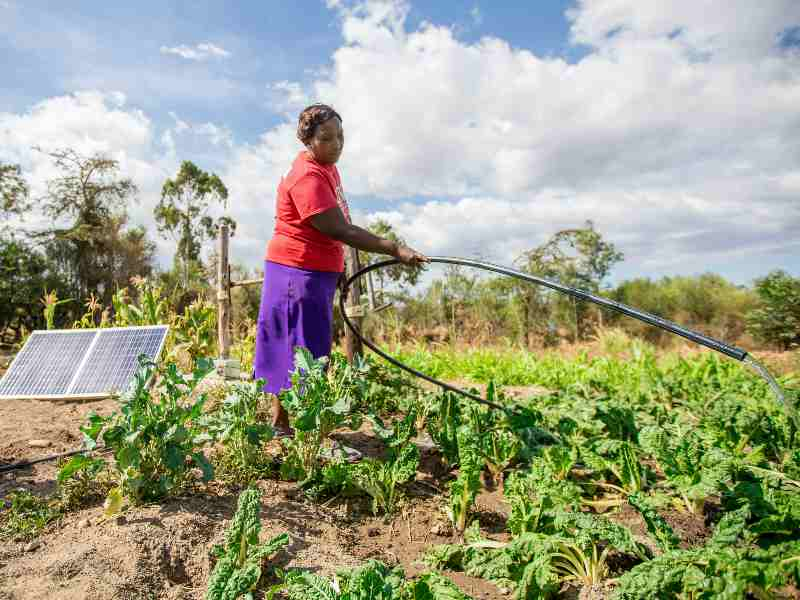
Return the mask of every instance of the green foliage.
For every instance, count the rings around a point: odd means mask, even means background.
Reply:
[[[62,297],[68,292],[66,283],[52,263],[39,251],[30,244],[11,235],[0,237],[0,331],[10,331],[15,339],[21,338],[24,331],[40,328],[46,323],[41,311],[40,297],[49,290],[58,297]]]
[[[755,281],[755,291],[760,301],[759,307],[753,309],[747,315],[748,330],[756,337],[766,343],[775,345],[784,350],[800,345],[800,278],[795,278],[783,271],[777,269],[766,276]]]
[[[10,503],[10,507],[0,515],[0,537],[28,540],[36,536],[49,524],[61,518],[64,509],[53,499],[41,498],[23,489],[11,491],[6,498]]]
[[[461,534],[465,531],[468,517],[481,486],[480,479],[483,462],[480,447],[479,434],[466,425],[457,429],[457,438],[459,458],[459,476],[449,485],[450,497],[448,515],[453,524],[456,531]]]
[[[204,440],[199,424],[205,399],[202,393],[195,401],[190,400],[194,388],[205,373],[198,370],[188,382],[171,362],[157,371],[155,364],[142,357],[131,389],[121,398],[119,411],[105,417],[90,412],[88,424],[82,428],[88,449],[94,448],[100,438],[113,451],[115,460],[114,467],[118,483],[107,499],[107,514],[114,514],[122,508],[123,498],[133,505],[162,498],[178,489],[191,479],[192,467],[201,468],[203,481],[209,481],[213,475],[213,469],[200,448]],[[158,373],[157,394],[148,389],[149,380]]]
[[[461,409],[458,395],[444,390],[433,401],[433,406],[428,415],[427,424],[428,433],[441,452],[447,464],[450,466],[459,463],[457,432],[462,422]]]
[[[527,471],[516,471],[510,475],[504,489],[504,495],[511,508],[507,526],[513,534],[552,532],[556,514],[564,510],[575,510],[579,507],[581,490],[574,482],[567,480],[562,467],[570,461],[556,463],[552,457],[548,460],[547,456],[561,458],[570,455],[564,450],[548,452],[543,458],[534,459]]]
[[[721,491],[723,483],[729,478],[730,463],[726,455],[707,446],[696,431],[685,431],[675,430],[669,432],[656,426],[649,426],[642,430],[639,437],[644,451],[653,456],[664,473],[670,485],[677,493],[682,507],[694,514],[701,514],[705,500],[712,495]]]
[[[372,509],[374,514],[381,512],[388,514],[394,513],[401,495],[400,485],[415,477],[420,457],[418,448],[411,440],[416,434],[415,424],[416,414],[412,411],[401,420],[396,421],[391,428],[387,428],[378,416],[369,415],[375,433],[387,446],[386,458],[382,461],[367,458],[349,468],[354,485],[372,498]]]
[[[289,600],[470,600],[470,597],[464,594],[447,578],[437,573],[424,573],[417,579],[412,581],[406,580],[402,569],[398,568],[391,569],[379,561],[370,560],[355,569],[339,571],[333,581],[307,571],[291,571],[286,575],[285,584]]]
[[[295,431],[294,438],[284,441],[287,452],[281,471],[283,478],[307,481],[315,477],[321,465],[320,456],[322,445],[332,431],[346,424],[357,430],[360,423],[359,417],[350,410],[357,399],[360,388],[354,383],[355,375],[352,370],[345,369],[330,375],[326,372],[327,356],[316,360],[307,349],[298,346],[295,350],[295,370],[292,375],[292,388],[280,395],[282,404],[289,414],[291,424]]]
[[[0,162],[0,217],[4,217],[12,214],[20,214],[27,210],[28,206],[27,202],[29,193],[29,188],[23,176],[19,165],[4,164]]]
[[[254,591],[262,575],[262,566],[265,559],[274,554],[289,543],[289,537],[286,533],[276,536],[264,544],[259,544],[259,534],[261,529],[260,514],[261,493],[255,489],[248,489],[241,493],[238,500],[237,510],[231,523],[225,533],[225,545],[217,545],[211,550],[217,561],[209,579],[205,600],[234,600],[241,597],[252,600]]]
[[[354,484],[372,498],[372,509],[374,514],[381,512],[392,514],[396,510],[401,491],[399,486],[415,476],[419,460],[419,449],[412,443],[407,443],[393,452],[389,452],[387,459],[383,461],[367,458],[352,466],[352,479]]]
[[[647,529],[650,534],[656,541],[662,552],[666,552],[676,549],[680,541],[670,526],[651,504],[644,495],[638,493],[634,493],[629,495],[627,499],[630,505],[640,513],[646,524]]]
[[[503,413],[473,403],[467,414],[467,423],[477,443],[478,449],[495,485],[502,486],[503,480],[503,472],[517,459],[523,444],[513,430],[509,430],[505,421]],[[486,394],[486,400],[503,405],[508,403],[504,396],[496,390],[494,383],[490,381]]]
[[[800,581],[798,566],[800,559],[800,541],[793,539],[768,543],[769,536],[777,532],[771,527],[748,527],[749,510],[745,508],[725,514],[718,524],[712,537],[705,546],[686,550],[672,550],[652,560],[641,563],[622,576],[615,597],[626,600],[657,598],[672,598],[682,594],[696,598],[723,598],[730,599],[747,597],[770,598],[777,589]]]
[[[608,242],[595,230],[592,222],[587,220],[585,228],[558,231],[546,242],[537,248],[524,252],[517,262],[524,271],[537,275],[554,279],[564,284],[597,293],[614,264],[622,260],[623,254],[617,250],[613,243]],[[524,325],[533,328],[537,319],[558,317],[571,325],[574,340],[583,339],[588,331],[587,320],[590,308],[588,303],[576,302],[569,297],[528,284],[518,283]]]
[[[168,300],[163,296],[163,292],[161,287],[143,278],[138,278],[134,282],[138,297],[136,302],[131,297],[126,287],[120,288],[111,299],[114,311],[114,325],[119,327],[156,325],[169,323],[170,317]]]
[[[173,356],[182,352],[188,355],[192,369],[196,368],[199,360],[214,355],[216,351],[217,332],[216,328],[217,323],[216,305],[199,297],[184,309],[184,313],[176,317],[172,330],[175,342],[172,352]]]
[[[62,508],[66,511],[71,511],[100,502],[105,498],[114,484],[104,460],[83,455],[77,455],[60,465],[57,477],[58,489],[58,500]]]
[[[234,385],[217,410],[201,418],[199,424],[206,429],[209,441],[213,440],[222,444],[222,450],[215,460],[215,465],[224,467],[216,470],[217,476],[229,481],[247,484],[270,474],[272,464],[262,451],[263,444],[273,438],[273,428],[259,417],[259,408],[264,397],[260,390],[264,380],[258,380],[249,384],[242,383]]]

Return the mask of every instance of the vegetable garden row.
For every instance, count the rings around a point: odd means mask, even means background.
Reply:
[[[30,539],[65,513],[103,501],[108,520],[131,508],[197,490],[213,479],[240,491],[237,512],[213,554],[214,568],[206,584],[206,598],[270,597],[344,599],[453,599],[470,597],[447,576],[457,572],[488,581],[517,599],[566,597],[579,591],[586,597],[647,598],[797,598],[800,574],[800,442],[797,430],[763,382],[734,362],[707,353],[663,362],[645,345],[634,345],[626,359],[546,356],[530,359],[522,371],[489,359],[476,362],[468,375],[486,383],[486,398],[509,407],[508,412],[491,410],[454,394],[419,387],[399,372],[367,359],[350,367],[339,353],[320,361],[298,348],[292,389],[281,396],[296,434],[281,441],[280,455],[265,453],[265,444],[275,445],[256,382],[229,385],[226,390],[201,391],[205,360],[187,377],[174,365],[142,364],[133,386],[110,416],[91,415],[82,430],[88,447],[103,451],[77,457],[61,465],[56,495],[42,500],[25,492],[13,493],[0,521],[3,536]],[[368,497],[373,513],[391,521],[413,500],[405,492],[420,470],[420,439],[432,439],[440,466],[437,499],[452,528],[449,544],[431,544],[418,559],[427,569],[422,575],[406,577],[401,569],[373,560],[331,578],[308,570],[278,568],[270,558],[290,550],[289,534],[260,540],[260,480],[279,478],[293,482],[313,502],[328,505],[354,497]],[[382,455],[351,463],[330,444],[331,433],[366,429],[383,447]],[[502,517],[503,535],[483,527],[474,502],[483,489],[501,490],[506,509]],[[409,350],[402,355],[409,364],[437,376],[449,376],[447,363],[426,352]],[[516,399],[506,395],[501,386],[534,383],[545,390]],[[674,524],[689,519],[707,534],[683,540]],[[789,394],[797,396],[795,375],[780,379]]]

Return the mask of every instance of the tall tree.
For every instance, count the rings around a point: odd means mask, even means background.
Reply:
[[[171,237],[177,241],[176,263],[180,263],[183,271],[185,288],[189,286],[190,272],[200,264],[200,254],[203,242],[214,237],[222,222],[227,222],[233,232],[237,223],[225,215],[215,220],[209,214],[211,203],[218,202],[227,210],[228,190],[219,177],[212,173],[205,172],[190,161],[184,161],[174,179],[167,179],[162,188],[161,199],[155,209],[154,213],[159,233],[166,238]]]
[[[135,275],[146,275],[152,267],[153,246],[136,240],[139,233],[124,231],[127,220],[127,203],[135,198],[138,189],[130,178],[119,177],[119,162],[100,154],[86,157],[71,149],[46,152],[62,174],[47,182],[47,193],[38,200],[44,214],[53,220],[54,226],[38,233],[37,237],[44,240],[47,256],[59,265],[61,272],[71,284],[71,296],[82,299],[93,293],[107,301],[117,285],[127,285],[127,279],[122,281],[118,263],[122,255],[138,252],[136,272],[124,273],[125,278]]]
[[[567,229],[556,232],[547,242],[523,254],[517,261],[524,271],[556,280],[566,285],[597,293],[614,264],[623,259],[623,254],[617,250],[613,243],[607,242],[595,229],[592,221],[586,221],[584,228]],[[523,295],[523,309],[526,314],[526,321],[535,315],[545,314],[551,321],[557,312],[572,323],[575,341],[586,334],[586,318],[589,308],[585,303],[554,293],[527,286],[520,291]]]
[[[0,216],[5,217],[11,214],[17,214],[21,213],[28,208],[28,202],[29,188],[21,173],[20,165],[0,164]]]
[[[748,330],[761,341],[778,346],[782,350],[787,350],[800,346],[800,278],[793,277],[787,272],[780,270],[771,271],[767,276],[755,280],[755,289],[760,301],[760,306],[747,313]]]

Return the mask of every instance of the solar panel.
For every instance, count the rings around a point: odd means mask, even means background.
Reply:
[[[127,390],[138,366],[137,357],[143,353],[153,360],[157,358],[163,346],[168,328],[165,324],[154,326],[76,330],[38,331],[33,332],[0,381],[0,399],[51,398],[88,398],[103,397]]]

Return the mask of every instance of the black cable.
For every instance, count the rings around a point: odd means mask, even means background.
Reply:
[[[597,296],[583,290],[570,287],[548,279],[485,262],[453,257],[436,256],[429,257],[430,263],[441,263],[472,267],[494,272],[532,283],[538,284],[581,300],[585,300],[673,333],[742,362],[747,356],[747,352],[686,328],[656,315],[639,310],[618,302]],[[397,259],[389,259],[366,266],[347,279],[340,295],[340,308],[345,324],[362,343],[384,359],[414,376],[425,380],[444,389],[460,394],[475,401],[505,412],[509,412],[507,408],[429,376],[406,365],[385,353],[369,340],[365,339],[359,330],[350,320],[346,312],[345,303],[350,285],[357,279],[370,272],[400,263]]]

